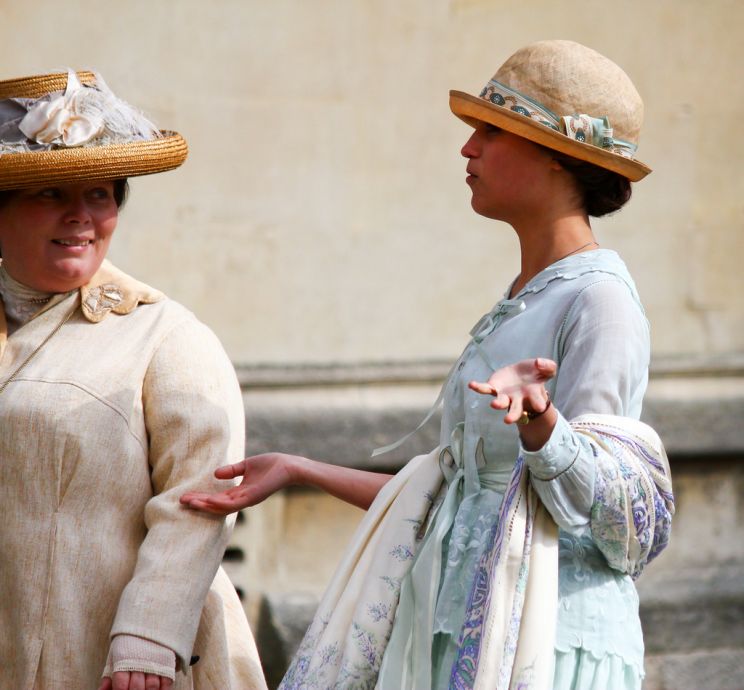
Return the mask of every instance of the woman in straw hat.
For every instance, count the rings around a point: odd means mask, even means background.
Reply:
[[[521,244],[521,271],[498,304],[475,325],[468,344],[442,387],[441,445],[429,455],[414,458],[394,477],[335,467],[279,453],[257,456],[216,473],[224,479],[243,474],[242,485],[217,495],[189,494],[182,499],[196,508],[219,513],[250,505],[288,484],[313,485],[369,510],[326,593],[281,687],[286,688],[376,687],[386,690],[436,688],[626,690],[642,686],[643,647],[634,579],[667,542],[673,506],[668,464],[657,435],[639,421],[649,358],[649,329],[632,279],[618,254],[598,246],[588,218],[618,210],[630,198],[630,184],[650,172],[635,156],[643,105],[629,78],[617,65],[589,48],[567,41],[545,41],[522,48],[509,58],[478,96],[452,91],[450,109],[474,129],[463,149],[475,212],[511,224]]]
[[[3,519],[0,528],[0,650],[2,687],[45,690],[67,689],[265,688],[249,628],[233,587],[218,567],[232,524],[184,510],[177,501],[183,490],[214,487],[213,466],[242,457],[244,424],[241,396],[231,365],[215,336],[184,308],[104,260],[127,192],[127,177],[174,169],[187,158],[186,142],[175,132],[160,132],[142,114],[116,97],[96,74],[69,72],[0,82],[0,476]]]

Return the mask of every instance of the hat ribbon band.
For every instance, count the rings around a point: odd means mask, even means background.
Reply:
[[[559,116],[537,101],[491,78],[480,94],[480,98],[493,104],[523,115],[538,123],[577,141],[590,144],[627,158],[632,158],[637,148],[635,144],[614,137],[608,117],[595,117],[585,114],[575,114]]]

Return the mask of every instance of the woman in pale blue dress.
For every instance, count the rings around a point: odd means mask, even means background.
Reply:
[[[616,211],[630,198],[630,185],[651,171],[634,158],[643,103],[624,71],[598,53],[570,41],[546,41],[521,49],[504,64],[478,97],[451,91],[450,104],[454,113],[475,129],[463,148],[475,212],[511,224],[521,245],[521,270],[502,298],[473,328],[470,341],[443,386],[439,462],[446,481],[431,509],[410,568],[399,581],[400,599],[391,629],[367,670],[324,677],[321,661],[301,649],[281,686],[287,688],[378,687],[384,690],[470,687],[463,633],[473,606],[476,571],[488,558],[517,459],[526,467],[532,488],[560,530],[557,616],[555,626],[552,688],[556,690],[623,690],[640,688],[643,675],[643,644],[634,579],[666,542],[672,508],[670,492],[655,503],[657,530],[643,556],[618,554],[605,536],[614,529],[605,525],[613,472],[598,471],[598,445],[567,422],[587,413],[639,419],[647,378],[650,350],[648,325],[633,281],[619,255],[597,244],[588,218]],[[313,485],[366,510],[392,477],[329,465],[295,456],[271,452],[218,471],[221,478],[244,475],[241,485],[216,495],[189,494],[181,500],[192,507],[222,514],[252,505],[290,484]],[[503,687],[537,687],[512,681]],[[630,527],[641,535],[639,522]]]

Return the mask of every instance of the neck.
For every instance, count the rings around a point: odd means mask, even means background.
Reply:
[[[52,296],[52,293],[43,292],[27,286],[15,280],[7,271],[4,265],[0,262],[0,297],[2,301],[2,307],[6,317],[8,332],[10,334],[29,321],[43,308]]]
[[[53,293],[42,291],[27,285],[15,279],[7,270],[4,264],[0,261],[0,291],[12,294],[20,298],[31,299],[49,298]]]
[[[519,239],[521,252],[521,268],[520,273],[512,289],[512,296],[518,293],[533,277],[552,264],[573,254],[598,248],[588,217],[583,211],[575,211],[555,217],[539,218],[531,217],[528,223],[513,224]]]

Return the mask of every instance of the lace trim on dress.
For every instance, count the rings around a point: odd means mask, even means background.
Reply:
[[[580,277],[588,273],[609,273],[622,279],[629,287],[633,295],[638,299],[632,280],[623,262],[613,250],[599,249],[567,257],[553,264],[542,271],[528,282],[527,284],[513,299],[518,299],[526,295],[539,293],[555,280],[572,280]],[[601,253],[603,260],[597,263],[592,255]]]
[[[633,663],[629,663],[619,655],[610,653],[598,656],[583,648],[570,648],[565,650],[556,648],[556,662],[552,690],[591,690],[598,688],[605,690],[641,690],[643,679],[645,675],[643,667]]]

